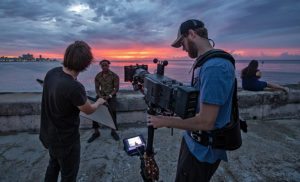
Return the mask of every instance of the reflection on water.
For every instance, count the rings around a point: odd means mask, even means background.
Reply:
[[[60,62],[22,62],[18,63],[15,62],[11,63],[0,63],[0,92],[20,92],[43,91],[39,84],[35,80],[38,78],[43,79],[48,70],[61,65]],[[264,64],[259,63],[259,68],[262,72],[262,80],[278,84],[283,84],[298,83],[300,80],[300,61],[264,61]],[[193,61],[170,61],[165,70],[165,75],[169,77],[177,80],[186,84],[190,84],[191,75],[190,71]],[[120,76],[120,89],[132,89],[131,84],[124,82],[124,66],[139,64],[147,64],[150,73],[154,73],[156,69],[156,65],[151,61],[112,61],[110,68]],[[79,75],[78,79],[86,88],[86,90],[94,90],[94,78],[101,69],[99,66],[99,62],[94,62],[87,70]],[[240,75],[241,70],[248,65],[249,61],[237,61],[236,66],[236,75],[238,79],[238,85],[241,86]]]

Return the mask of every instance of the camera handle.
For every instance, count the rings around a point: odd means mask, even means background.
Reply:
[[[154,129],[153,127],[154,126],[148,126],[148,133],[147,144],[146,149],[143,155],[140,154],[141,166],[141,171],[140,173],[144,181],[145,182],[152,182],[159,179],[159,169],[155,160],[154,157],[156,153],[153,150]],[[152,115],[156,115],[157,114],[153,108],[154,107],[148,107],[148,114]]]
[[[154,130],[153,126],[148,126],[148,136],[147,140],[146,153],[148,156],[152,155],[154,153],[153,148],[154,131]],[[155,111],[152,107],[149,107],[147,111],[148,114],[153,115],[157,115]]]

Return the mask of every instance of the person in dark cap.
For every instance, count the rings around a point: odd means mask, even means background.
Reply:
[[[112,117],[114,122],[117,128],[116,115],[116,93],[118,92],[119,88],[119,76],[115,73],[113,72],[109,69],[110,61],[105,59],[99,63],[100,67],[101,65],[102,71],[96,75],[95,80],[95,90],[97,94],[97,97],[105,99],[108,103],[109,104],[109,108],[112,112]],[[99,124],[97,122],[93,121],[93,125],[94,131],[93,135],[88,139],[88,143],[90,143],[100,136],[99,128]],[[117,141],[120,139],[115,129],[111,129],[111,136]]]
[[[183,119],[175,117],[157,116],[147,115],[148,123],[155,128],[165,127],[176,128],[186,130],[183,137],[178,161],[176,177],[176,182],[180,182],[209,181],[217,169],[221,160],[227,161],[226,151],[221,149],[216,149],[211,147],[212,138],[207,138],[207,144],[202,144],[198,137],[204,132],[208,133],[216,129],[224,127],[230,120],[233,94],[235,87],[235,69],[233,64],[228,59],[217,57],[208,59],[201,67],[194,67],[194,72],[192,80],[192,85],[200,91],[196,116],[191,118]],[[186,51],[191,58],[196,58],[196,63],[202,60],[204,55],[214,51],[213,45],[211,45],[207,29],[202,21],[191,19],[182,23],[178,31],[177,39],[172,44],[173,47],[178,48],[182,47],[183,51]]]

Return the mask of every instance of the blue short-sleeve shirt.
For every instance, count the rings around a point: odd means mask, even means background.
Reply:
[[[232,97],[234,89],[235,72],[234,67],[230,61],[223,58],[212,58],[205,63],[200,67],[195,70],[194,77],[194,87],[200,90],[200,93],[198,102],[197,113],[199,113],[200,109],[200,102],[211,104],[214,104],[220,106],[219,112],[216,121],[214,125],[214,129],[221,128],[227,124],[230,120],[231,109],[232,103]],[[212,149],[211,146],[204,146],[196,142],[190,137],[186,130],[184,137],[188,147],[191,152],[199,161],[204,162],[213,163],[219,159],[227,161],[227,156],[225,150],[216,149]]]

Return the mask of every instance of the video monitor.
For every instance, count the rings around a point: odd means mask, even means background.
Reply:
[[[140,152],[143,151],[144,151],[144,147],[146,146],[144,139],[142,135],[138,135],[133,137],[123,139],[124,147],[124,149],[127,153],[129,155],[134,156],[132,155],[137,155],[138,153],[137,149],[139,148]]]

